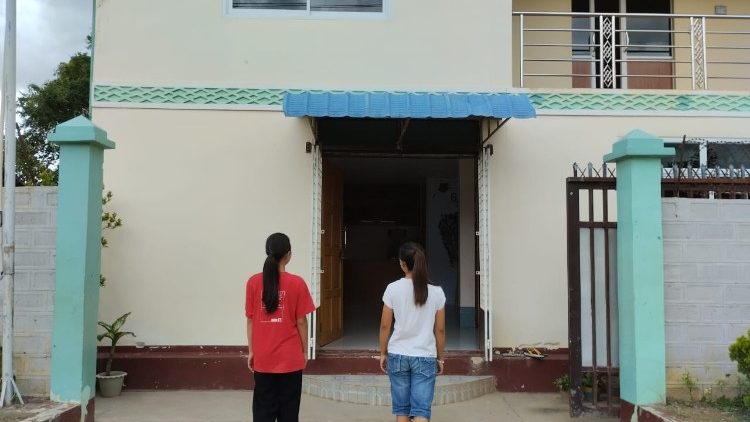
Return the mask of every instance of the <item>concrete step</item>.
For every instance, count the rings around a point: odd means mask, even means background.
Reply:
[[[387,406],[391,405],[390,383],[387,375],[304,375],[302,389],[305,394],[337,401],[357,404]],[[470,376],[442,375],[437,377],[433,405],[441,405],[469,400],[496,391],[494,376]]]

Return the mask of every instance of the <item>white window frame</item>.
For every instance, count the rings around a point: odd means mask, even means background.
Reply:
[[[312,11],[310,8],[310,0],[307,0],[307,10],[284,10],[262,9],[234,9],[232,0],[224,0],[224,14],[228,17],[251,18],[275,18],[298,19],[329,19],[334,20],[338,19],[345,20],[384,20],[390,17],[391,0],[383,0],[383,8],[381,12],[326,12]]]

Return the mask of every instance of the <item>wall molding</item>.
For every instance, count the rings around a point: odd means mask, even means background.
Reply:
[[[623,91],[588,90],[582,91],[520,90],[512,89],[513,93],[526,93],[540,115],[664,116],[750,117],[750,93],[688,92]],[[277,111],[281,110],[284,94],[298,89],[268,88],[162,86],[137,86],[106,84],[96,84],[94,88],[94,107],[105,108],[138,108]]]

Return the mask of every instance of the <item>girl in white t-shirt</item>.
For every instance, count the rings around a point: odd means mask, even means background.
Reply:
[[[429,285],[426,258],[423,248],[418,243],[410,242],[403,245],[399,251],[400,265],[405,277],[388,284],[383,297],[384,303],[380,327],[380,365],[382,370],[388,373],[391,384],[393,414],[398,422],[408,422],[412,417],[414,421],[428,421],[430,417],[436,374],[443,374],[444,366],[443,358],[445,339],[445,296],[441,287]],[[395,329],[389,338],[394,317],[395,315]]]

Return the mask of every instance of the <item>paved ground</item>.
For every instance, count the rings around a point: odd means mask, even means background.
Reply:
[[[96,422],[244,422],[251,421],[250,410],[252,391],[185,391],[149,392],[125,392],[122,396],[111,399],[96,397]],[[484,422],[554,422],[569,421],[567,405],[557,394],[507,393],[494,393],[470,401],[434,407],[432,422],[456,422],[461,421]],[[300,420],[304,422],[389,421],[393,419],[390,413],[390,408],[342,403],[303,395]],[[577,422],[594,421],[613,422],[617,419],[585,417],[573,420]]]

